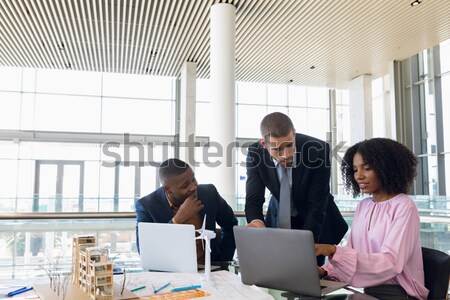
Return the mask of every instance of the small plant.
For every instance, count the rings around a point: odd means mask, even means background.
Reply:
[[[62,292],[63,300],[64,300],[67,290],[68,283],[70,282],[72,277],[72,273],[70,272],[63,276],[61,276],[60,267],[62,259],[64,255],[63,251],[59,251],[61,252],[55,257],[46,257],[47,264],[38,266],[47,274],[49,279],[50,289],[53,290],[59,297]]]
[[[120,294],[123,295],[124,289],[125,291],[126,281],[126,269],[123,269],[123,281],[121,290]]]

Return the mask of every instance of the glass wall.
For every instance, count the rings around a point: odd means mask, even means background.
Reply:
[[[174,78],[66,71],[0,68],[0,212],[133,212],[135,199],[152,192],[159,184],[154,163],[175,155],[174,144],[176,133],[176,82]],[[415,199],[422,217],[421,230],[423,245],[449,252],[450,246],[448,225],[450,177],[450,121],[446,117],[450,112],[450,42],[446,41],[436,48],[423,51],[406,62],[403,74],[409,76],[403,87],[410,108],[401,113],[408,114],[406,127],[410,130],[405,140],[420,157],[421,161]],[[238,82],[236,86],[236,135],[239,141],[256,141],[259,137],[259,123],[266,114],[276,111],[286,113],[291,117],[298,132],[328,140],[331,130],[330,113],[334,108],[336,120],[336,144],[344,143],[337,153],[341,158],[347,148],[350,134],[349,95],[347,90],[335,90],[335,106],[331,107],[329,88],[322,88],[258,83]],[[69,220],[53,221],[31,221],[13,220],[3,221],[0,232],[0,277],[7,276],[25,264],[34,265],[34,270],[26,270],[27,276],[37,271],[48,257],[70,248],[70,237],[75,233],[95,233],[101,244],[109,245],[113,255],[117,255],[122,265],[136,266],[138,258],[135,245],[134,220],[107,219],[103,221]],[[196,131],[198,136],[207,137],[210,120],[209,108],[211,96],[208,80],[197,80]],[[245,164],[246,148],[237,148],[236,153],[237,210],[243,210],[246,175]],[[381,77],[373,81],[373,118],[379,124],[387,88]],[[344,194],[340,172],[337,173],[337,203],[342,211],[353,211],[359,200]],[[201,163],[195,170],[199,182],[209,182],[209,168]],[[384,119],[383,128],[374,126],[374,136],[383,136],[388,129]]]
[[[442,96],[443,136],[443,152],[445,164],[445,169],[446,195],[450,195],[450,118],[447,116],[450,116],[450,40],[447,40],[440,45],[440,72],[441,80]]]
[[[329,138],[330,128],[330,102],[327,88],[323,88],[287,85],[244,82],[237,82],[236,87],[236,136],[238,140],[256,141],[260,138],[259,125],[264,116],[273,112],[281,112],[290,116],[298,133],[307,134],[325,140]],[[207,123],[211,122],[208,110],[210,99],[209,80],[197,79],[197,104],[196,127],[198,136],[209,135]],[[238,200],[236,209],[243,210],[245,194],[245,187],[246,175],[245,162],[247,147],[236,149],[237,172],[236,176],[237,196]],[[202,164],[195,170],[199,182],[208,182],[208,167]],[[345,125],[341,130],[346,131]]]
[[[449,109],[449,92],[448,88],[449,66],[449,40],[440,45],[425,50],[401,62],[402,96],[400,101],[405,109],[397,111],[397,118],[403,121],[402,128],[403,132],[402,136],[403,142],[409,146],[419,158],[420,162],[415,187],[415,194],[428,196],[432,199],[437,199],[441,196],[447,195],[449,190],[448,183],[450,174],[448,168],[448,154],[450,149],[449,144],[450,135],[449,130],[450,126],[447,116]]]
[[[349,92],[348,90],[336,90],[336,146],[339,150],[338,149],[337,155],[339,158],[336,164],[332,165],[337,169],[333,170],[336,175],[335,191],[334,194],[341,195],[345,195],[347,194],[344,189],[342,178],[340,170],[340,160],[344,155],[349,146],[350,134],[350,125]],[[332,188],[333,191],[333,185]]]
[[[175,79],[159,77],[88,72],[34,69],[0,68],[0,176],[5,179],[0,184],[0,211],[25,212],[63,212],[134,211],[134,199],[151,192],[159,185],[154,164],[173,155],[173,145],[169,143],[175,134]]]

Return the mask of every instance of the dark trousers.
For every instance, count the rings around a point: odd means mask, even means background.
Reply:
[[[364,293],[379,299],[388,300],[398,300],[411,299],[416,300],[416,298],[407,295],[406,291],[400,286],[398,285],[380,285],[376,286],[364,288]]]

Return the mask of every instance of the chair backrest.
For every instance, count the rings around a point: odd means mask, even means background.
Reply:
[[[438,250],[422,247],[422,252],[424,269],[425,281],[425,285],[430,292],[429,293],[428,299],[447,299],[448,290],[449,286],[450,264],[450,256],[445,253]]]

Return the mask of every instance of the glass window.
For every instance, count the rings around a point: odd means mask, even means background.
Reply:
[[[134,211],[135,192],[140,192],[135,190],[135,180],[137,180],[136,175],[136,166],[132,165],[130,166],[120,166],[119,168],[120,172],[120,176],[118,184],[119,184],[119,193],[118,197],[119,201],[119,211],[123,212],[126,211]]]
[[[99,188],[100,167],[100,163],[97,161],[88,161],[84,163],[84,189],[83,193],[84,201],[84,211],[97,211],[98,206]]]
[[[100,116],[100,112],[101,106],[99,98],[78,96],[41,94],[36,94],[35,112],[35,130],[58,131],[93,132],[99,132]]]
[[[81,172],[81,165],[71,165],[69,164],[64,166],[64,170],[62,188],[62,212],[76,212],[80,211],[81,207],[79,206],[80,194],[80,179],[82,175]]]
[[[319,109],[308,109],[307,114],[308,112],[308,128],[306,132],[307,134],[318,138],[322,140],[327,140],[327,135],[330,131],[329,121],[330,122],[329,110]]]
[[[308,113],[307,109],[303,108],[299,108],[291,107],[289,109],[289,116],[291,119],[295,128],[297,133],[310,134],[307,132],[308,128]]]
[[[307,87],[307,98],[308,102],[307,102],[309,107],[322,108],[329,108],[329,94],[328,89],[324,88],[312,87]]]
[[[22,71],[20,68],[4,67],[0,67],[0,91],[19,91],[21,90],[22,80]]]
[[[174,131],[173,125],[174,123],[173,101],[140,100],[108,98],[104,98],[102,116],[102,132],[107,133],[129,133],[150,134],[173,135]]]
[[[237,107],[237,137],[254,138],[260,138],[260,128],[259,128],[261,121],[267,113],[266,106],[253,106],[249,105],[239,104]]]
[[[59,70],[13,69],[0,68],[0,129],[33,130],[86,133],[94,132],[151,134],[172,136],[174,132],[175,85],[173,78],[112,74]],[[135,167],[117,169],[123,173],[116,178],[116,167],[101,166],[106,162],[116,160],[125,161],[159,162],[173,156],[173,146],[169,143],[143,143],[125,149],[121,143],[118,147],[108,147],[106,152],[101,144],[52,142],[1,141],[0,163],[7,162],[8,166],[2,164],[0,172],[7,171],[7,187],[0,192],[0,199],[4,199],[8,195],[9,210],[32,211],[35,185],[35,172],[36,160],[66,161],[79,160],[85,167],[83,174],[80,165],[64,165],[64,175],[65,181],[60,184],[64,194],[56,195],[55,177],[61,169],[51,162],[42,164],[40,170],[44,174],[40,181],[40,193],[42,197],[38,209],[44,211],[79,211],[79,201],[82,196],[84,211],[130,211],[134,209],[134,198],[142,191],[135,191],[135,185],[129,185],[129,178],[133,182],[140,179],[134,177],[142,175],[141,179],[152,181],[151,190],[156,185],[155,166],[149,166],[138,169],[143,173],[126,172]],[[103,86],[112,97],[102,98],[102,76],[107,77]],[[84,178],[82,195],[80,196],[80,178]],[[14,174],[11,169],[14,164]]]
[[[20,104],[21,94],[16,92],[0,92],[0,129],[19,129],[20,121]]]
[[[441,73],[444,73],[450,71],[450,39],[445,41],[440,44],[440,55],[441,69]]]
[[[421,168],[422,177],[423,191],[424,195],[430,196],[431,198],[437,195],[437,186],[438,182],[437,175],[437,159],[435,155],[430,156],[420,157],[418,168]]]
[[[156,143],[158,144],[153,144],[152,147],[149,147],[149,152],[151,149],[151,158],[149,154],[148,158],[148,162],[155,162],[160,163],[168,159],[169,158],[174,157],[174,148],[171,144],[167,143]]]
[[[289,85],[288,88],[289,106],[300,106],[305,107],[307,104],[307,88],[303,86],[299,86]]]
[[[17,185],[18,187],[17,192],[18,202],[17,207],[17,211],[26,211],[30,212],[32,209],[33,192],[34,186],[35,162],[32,160],[18,160],[18,168]]]
[[[56,164],[44,164],[40,166],[40,179],[38,183],[39,185],[39,194],[38,192],[39,202],[37,211],[42,212],[49,212],[62,211],[60,210],[56,210],[56,186],[58,169]]]
[[[102,211],[109,212],[114,211],[115,184],[115,168],[111,167],[100,167],[99,186],[100,194],[97,211]]]
[[[434,83],[433,81],[428,81],[419,85],[419,97],[421,104],[421,115],[422,137],[422,143],[421,154],[436,154],[436,129],[435,125],[436,123],[435,110],[434,91],[433,87]]]
[[[267,106],[267,114],[269,114],[275,112],[280,112],[285,114],[288,115],[288,107],[286,106],[287,107],[275,106]]]
[[[15,141],[0,141],[0,150],[1,148],[0,155],[0,159],[15,159],[18,157],[19,153],[19,144],[14,142]]]
[[[101,73],[93,72],[76,71],[68,70],[41,69],[37,69],[36,80],[36,91],[42,93],[50,93],[69,94],[84,95],[101,96]]]
[[[288,90],[287,85],[275,84],[268,84],[267,87],[267,96],[268,104],[270,105],[274,105],[287,106],[287,94]]]
[[[244,147],[241,147],[236,149],[237,153],[236,155],[237,159],[236,161],[237,169],[237,194],[238,198],[239,198],[237,202],[238,204],[237,209],[240,210],[244,210],[245,199],[246,191],[246,181],[247,177],[246,170],[246,158],[248,150],[248,146]]]
[[[230,159],[226,155],[226,151],[225,147],[222,147],[216,143],[212,143],[207,146],[196,147],[195,152],[195,164],[196,171],[198,168],[202,175],[205,180],[210,180],[210,175],[208,178],[208,172],[211,172],[211,168],[215,168],[218,164],[227,163],[227,159]],[[188,161],[189,164],[194,165],[192,162]]]
[[[133,162],[139,162],[139,166],[153,166],[173,156],[173,147],[168,143],[159,143],[147,142],[147,143],[135,141],[131,142],[129,146],[124,147],[124,141],[107,142],[102,147],[101,161],[103,167],[114,167],[116,163]],[[129,139],[125,135],[123,139]]]
[[[209,125],[212,121],[212,117],[210,112],[209,109],[211,105],[209,102],[197,102],[196,105],[196,135],[199,136],[210,136],[210,133],[211,134]]]
[[[167,142],[162,143],[148,142],[135,142],[129,147],[124,147],[122,141],[119,142],[105,143],[102,147],[101,159],[102,167],[109,167],[114,166],[116,161],[117,163],[134,161],[136,162],[142,161],[141,166],[154,166],[169,158],[174,156],[174,150],[172,144]]]
[[[145,167],[141,167],[141,176],[140,193],[140,197],[143,197],[151,193],[156,189],[160,187],[156,185],[157,171],[159,170],[155,167],[151,166],[147,166]]]
[[[443,122],[444,146],[444,151],[450,152],[450,117],[449,119],[450,113],[450,73],[445,75],[441,77],[442,97],[442,116],[445,116],[442,118]],[[450,178],[450,173],[445,173],[448,174],[446,178]]]
[[[336,141],[337,143],[344,142],[344,143],[350,141],[350,126],[349,103],[349,90],[341,90],[337,89],[336,92],[336,136],[337,134]],[[340,183],[340,181],[337,182]]]
[[[103,73],[103,95],[109,97],[139,98],[156,99],[174,99],[172,92],[175,79],[170,77],[160,77],[144,75],[125,74]]]
[[[33,93],[36,92],[36,73],[37,73],[36,69],[27,68],[23,68],[25,69],[22,69],[22,90],[25,92],[29,92]]]
[[[446,195],[450,195],[450,154],[446,154],[445,157],[445,164],[446,184]]]
[[[20,129],[23,130],[34,130],[35,122],[35,100],[36,94],[32,93],[23,93],[22,95],[22,99],[20,123]]]
[[[267,99],[266,90],[266,85],[261,83],[243,82],[237,82],[237,103],[254,104],[266,104],[266,97]]]
[[[246,178],[247,180],[246,173],[246,167],[238,164],[236,172],[237,172],[237,196],[238,198],[236,202],[236,209],[240,211],[244,211],[245,206],[246,188]]]
[[[196,179],[199,184],[214,184],[211,180],[211,172],[210,167],[203,163],[199,162],[201,158],[201,156],[198,157],[196,154],[196,161],[200,163],[196,166],[194,170]],[[200,154],[202,150],[199,150]]]
[[[22,159],[51,160],[98,160],[99,156],[99,146],[96,144],[90,144],[50,142],[41,142],[37,143],[33,142],[21,142],[20,147],[20,152],[19,157]]]
[[[384,137],[385,135],[385,116],[384,107],[384,97],[380,96],[372,99],[372,117],[373,137]]]
[[[337,142],[346,142],[350,141],[350,125],[349,106],[347,105],[337,105],[336,107],[337,129]]]
[[[11,201],[15,198],[17,190],[18,164],[17,160],[6,160],[0,159],[0,173],[2,181],[0,192],[0,211],[5,211],[4,208],[8,211],[12,211],[15,207],[13,207],[15,201]],[[12,198],[10,199],[3,199],[5,198]]]

